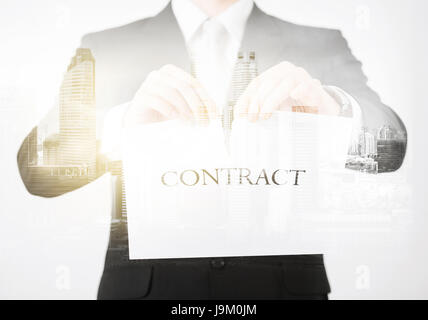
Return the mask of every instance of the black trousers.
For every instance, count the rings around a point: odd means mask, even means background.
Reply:
[[[98,299],[188,299],[192,300],[213,299],[310,299],[323,300],[327,299],[330,290],[322,255],[279,256],[259,257],[209,258],[186,259],[150,260],[130,261],[122,251],[108,249],[105,267],[98,293]]]

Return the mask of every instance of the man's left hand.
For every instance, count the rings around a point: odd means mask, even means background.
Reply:
[[[255,121],[270,118],[273,112],[278,110],[303,112],[337,116],[340,112],[340,105],[324,90],[320,81],[311,77],[307,71],[288,62],[283,62],[265,71],[251,82],[238,101],[235,107],[235,115],[238,117],[247,117],[251,121]]]

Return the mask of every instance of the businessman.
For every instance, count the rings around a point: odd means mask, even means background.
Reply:
[[[265,14],[250,0],[172,0],[158,15],[115,28],[86,35],[83,39],[79,58],[69,66],[69,71],[78,61],[96,59],[96,76],[95,86],[98,114],[109,114],[104,122],[104,135],[118,136],[121,129],[144,124],[178,118],[199,119],[202,113],[210,119],[224,115],[229,97],[229,89],[238,52],[256,51],[259,74],[249,85],[236,102],[233,109],[236,117],[242,117],[254,122],[269,119],[274,111],[315,113],[333,117],[352,117],[355,126],[365,128],[365,133],[376,131],[394,153],[381,166],[380,172],[399,170],[404,158],[406,142],[405,126],[393,110],[381,102],[379,96],[367,86],[367,77],[362,73],[361,63],[354,57],[340,31],[293,24]],[[330,290],[322,255],[149,260],[129,260],[126,218],[120,216],[123,212],[122,184],[120,179],[115,181],[116,195],[113,217],[121,217],[112,226],[103,274],[98,293],[98,299],[327,299]],[[37,173],[36,166],[29,164],[31,133],[18,152],[18,163],[22,178],[29,192],[44,197],[58,196],[90,182],[93,178],[75,179],[73,183],[57,187],[58,180]],[[116,158],[116,145],[113,141],[105,150],[109,157]]]

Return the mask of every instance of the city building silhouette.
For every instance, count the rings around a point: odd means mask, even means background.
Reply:
[[[89,177],[94,180],[96,173],[96,121],[95,98],[95,60],[90,50],[83,48],[78,48],[76,53],[67,69],[60,89],[59,110],[59,129],[60,127],[59,162],[60,165],[68,165],[87,166]]]

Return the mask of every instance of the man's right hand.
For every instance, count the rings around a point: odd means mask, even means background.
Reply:
[[[150,73],[135,95],[125,115],[124,122],[124,127],[130,127],[141,124],[157,122],[180,118],[184,119],[200,121],[204,124],[216,116],[216,108],[214,102],[208,95],[198,80],[183,70],[173,65],[165,65],[160,69]]]

